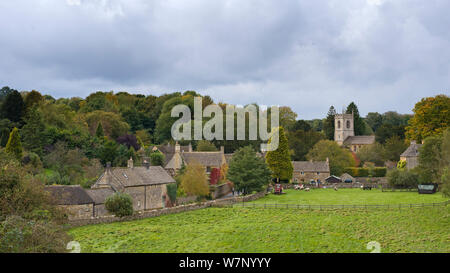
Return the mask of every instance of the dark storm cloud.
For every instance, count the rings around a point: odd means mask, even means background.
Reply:
[[[333,1],[232,1],[218,1],[70,0],[0,1],[0,85],[8,85],[21,90],[36,89],[56,97],[83,96],[97,90],[127,90],[131,92],[153,93],[192,90],[211,95],[214,99],[239,104],[255,102],[268,105],[277,104],[290,106],[303,118],[323,117],[332,103],[338,110],[353,100],[358,104],[361,112],[395,110],[408,113],[420,97],[449,92],[450,74],[450,34],[448,30],[450,20],[446,13],[450,8],[449,1],[389,1],[385,0]]]

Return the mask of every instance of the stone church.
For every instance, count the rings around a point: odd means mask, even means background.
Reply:
[[[352,112],[352,114],[348,114],[342,113],[344,114],[335,114],[335,127],[334,140],[340,145],[349,148],[352,152],[357,153],[359,149],[365,145],[369,145],[375,143],[375,136],[355,136],[354,129],[354,116]]]

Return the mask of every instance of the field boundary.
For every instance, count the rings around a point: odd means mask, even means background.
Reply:
[[[207,201],[188,204],[165,208],[142,211],[136,212],[131,216],[121,218],[113,216],[93,217],[89,219],[82,219],[70,220],[68,224],[70,227],[74,227],[87,225],[102,224],[118,222],[123,222],[155,217],[168,214],[172,214],[196,210],[205,208],[210,207],[228,207],[231,205],[238,203],[243,203],[255,200],[264,197],[266,194],[266,192],[260,192],[244,196],[237,196]]]
[[[436,203],[426,203],[404,204],[376,204],[346,205],[322,205],[294,204],[272,203],[250,203],[242,202],[238,204],[234,204],[234,207],[257,208],[275,208],[298,209],[320,209],[318,210],[327,209],[380,209],[395,209],[412,208],[435,207],[447,206],[450,202],[450,200]]]

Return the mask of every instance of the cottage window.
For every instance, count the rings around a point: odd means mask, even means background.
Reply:
[[[321,174],[319,173],[321,172],[317,172],[317,175]]]
[[[301,171],[301,175],[304,175],[304,173],[305,172]]]

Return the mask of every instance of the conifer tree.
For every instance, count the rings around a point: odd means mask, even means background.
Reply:
[[[99,122],[96,130],[96,136],[101,139],[102,138],[104,137],[104,132],[103,127],[101,123],[102,122]]]
[[[23,151],[20,139],[20,136],[17,128],[14,128],[9,137],[9,139],[6,146],[6,152],[14,156],[19,160],[22,158]]]
[[[0,147],[5,147],[7,143],[9,138],[10,132],[8,128],[4,128],[1,130]]]
[[[331,106],[327,114],[327,116],[323,126],[323,130],[327,139],[331,140],[335,140],[334,139],[335,124],[334,126],[336,111],[334,107],[335,106]]]
[[[289,152],[289,147],[287,138],[284,132],[283,126],[278,128],[279,140],[279,144],[277,149],[273,151],[268,151],[266,155],[266,161],[270,170],[272,171],[272,176],[277,179],[277,183],[281,180],[291,180],[293,173],[293,168]],[[272,136],[268,143],[270,144],[272,140]]]

